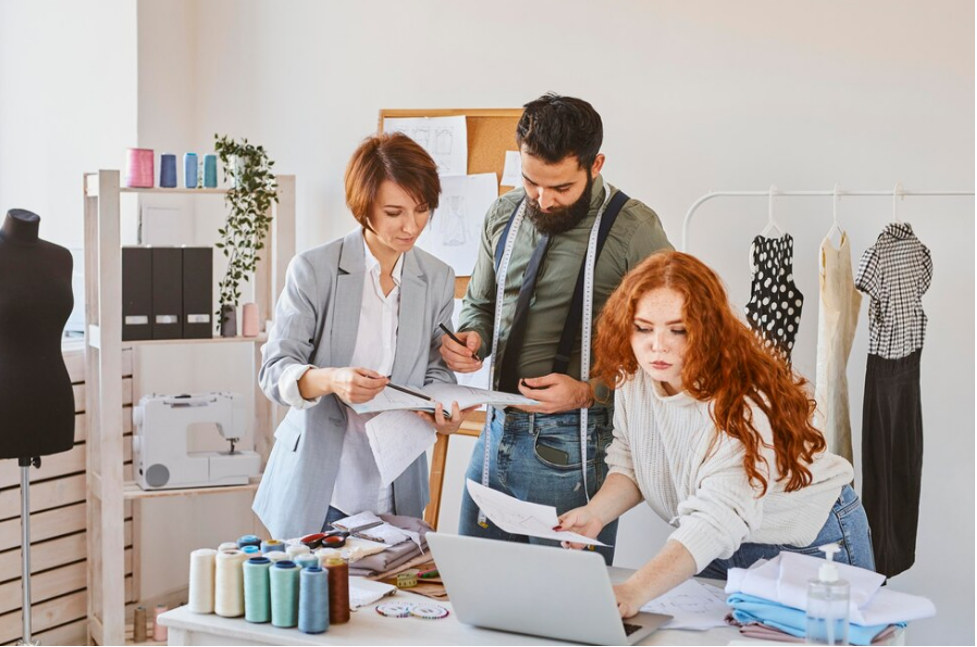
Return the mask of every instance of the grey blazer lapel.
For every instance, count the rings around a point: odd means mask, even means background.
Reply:
[[[400,308],[398,322],[397,344],[392,372],[392,381],[405,384],[414,364],[419,356],[423,357],[425,366],[428,360],[430,337],[431,331],[426,330],[427,318],[426,313],[427,283],[420,269],[414,250],[405,254],[400,291]]]
[[[337,367],[348,367],[356,344],[365,275],[365,260],[363,248],[364,244],[361,230],[357,229],[344,237],[339,263],[339,273],[337,279],[337,287],[333,305],[335,314],[332,319],[332,329],[330,333],[330,345],[333,355],[333,365]]]

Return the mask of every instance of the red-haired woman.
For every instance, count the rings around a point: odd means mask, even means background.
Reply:
[[[595,537],[603,526],[645,500],[658,515],[676,528],[660,552],[614,591],[623,617],[634,615],[642,605],[696,574],[725,579],[727,568],[745,567],[783,551],[817,554],[817,547],[834,541],[842,545],[838,560],[873,570],[874,564],[870,533],[863,507],[850,486],[854,469],[844,458],[828,453],[821,433],[811,425],[814,404],[804,389],[806,382],[769,351],[733,312],[720,278],[697,258],[677,252],[660,252],[648,258],[628,274],[603,308],[595,343],[595,374],[616,387],[613,443],[608,451],[609,478],[588,505],[561,516],[562,528]]]

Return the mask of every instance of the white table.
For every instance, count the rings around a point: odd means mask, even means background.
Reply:
[[[372,604],[352,613],[350,623],[331,626],[326,633],[315,635],[304,634],[296,629],[275,628],[268,623],[260,624],[249,623],[242,618],[229,619],[212,614],[203,615],[192,613],[184,606],[160,615],[160,622],[168,628],[168,645],[175,645],[479,645],[550,645],[567,644],[561,641],[473,627],[459,622],[453,612],[444,620],[427,620],[416,618],[387,618],[376,613]],[[658,630],[639,644],[646,645],[726,645],[741,638],[737,628],[725,627],[702,632],[694,631]],[[383,601],[398,600],[431,603],[431,599],[400,590],[395,597]],[[622,581],[634,571],[627,569],[609,568],[612,581]],[[450,603],[437,601],[436,603],[451,609]]]

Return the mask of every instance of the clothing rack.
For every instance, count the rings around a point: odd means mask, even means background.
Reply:
[[[892,197],[894,202],[897,197],[901,199],[905,197],[950,196],[975,196],[974,191],[905,191],[898,184],[894,189],[885,191],[842,191],[836,188],[832,190],[794,191],[781,191],[773,187],[765,191],[724,191],[710,192],[702,196],[693,203],[686,214],[683,222],[681,251],[688,252],[689,246],[689,230],[692,219],[700,206],[711,199],[723,197],[742,198],[766,197],[772,202],[773,197],[828,197],[832,198],[851,197]]]

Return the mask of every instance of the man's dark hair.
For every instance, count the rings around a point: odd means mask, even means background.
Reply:
[[[551,164],[558,163],[569,155],[576,156],[581,167],[589,170],[601,148],[603,134],[601,117],[588,102],[577,98],[561,96],[553,93],[548,93],[524,106],[524,112],[517,125],[516,140],[521,149],[525,145],[526,152]]]

